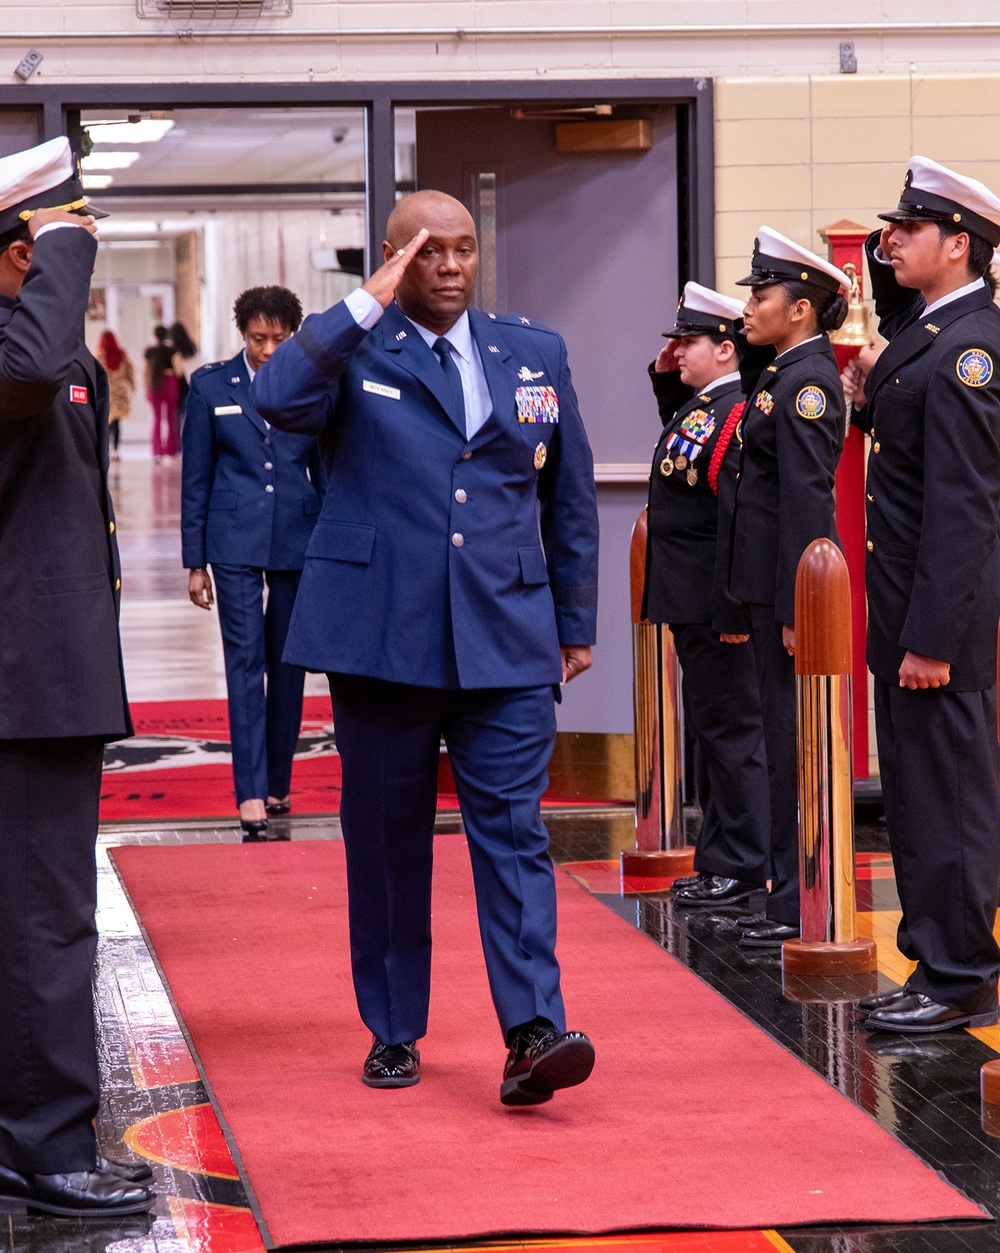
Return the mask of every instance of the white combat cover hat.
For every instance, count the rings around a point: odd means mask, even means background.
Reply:
[[[738,281],[737,285],[754,287],[792,280],[809,283],[834,293],[842,289],[849,290],[852,282],[846,273],[825,259],[801,246],[773,229],[762,225],[755,240],[750,275]]]
[[[952,223],[986,240],[995,248],[1000,244],[1000,199],[980,181],[960,174],[926,157],[916,155],[911,158],[897,209],[877,215],[880,219],[891,222],[912,221],[932,221]]]

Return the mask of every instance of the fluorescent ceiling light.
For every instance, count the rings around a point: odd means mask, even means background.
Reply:
[[[84,125],[95,144],[116,143],[130,144],[160,141],[175,125],[174,119],[142,119],[137,122],[89,122]]]
[[[156,235],[159,230],[159,224],[154,220],[148,219],[121,219],[116,215],[103,221],[100,228],[102,240],[110,235]]]
[[[84,173],[83,178],[83,186],[85,190],[98,190],[107,188],[113,183],[113,175],[109,174],[90,174]]]
[[[85,173],[94,171],[127,169],[138,160],[140,154],[136,152],[122,151],[111,151],[109,152],[95,152],[83,159],[83,169]]]
[[[121,240],[103,241],[103,247],[117,250],[146,249],[156,249],[162,246],[161,241],[153,240],[146,241],[140,240]]]

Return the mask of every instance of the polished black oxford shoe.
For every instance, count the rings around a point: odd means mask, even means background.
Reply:
[[[125,1162],[111,1159],[99,1154],[97,1161],[97,1170],[115,1174],[120,1178],[131,1183],[146,1183],[153,1178],[153,1171],[146,1162]]]
[[[364,1064],[362,1079],[367,1086],[378,1088],[396,1088],[413,1086],[419,1082],[420,1055],[413,1041],[386,1046],[374,1036],[372,1046]]]
[[[501,1103],[512,1106],[533,1105],[548,1102],[556,1090],[581,1084],[591,1075],[595,1059],[594,1045],[584,1033],[576,1031],[558,1033],[551,1024],[532,1022],[517,1029],[511,1039],[500,1092]]]
[[[762,922],[755,922],[748,926],[738,928],[740,945],[748,947],[758,947],[763,948],[778,947],[787,940],[798,938],[800,933],[799,927],[785,924],[765,917]]]
[[[855,1013],[860,1017],[866,1017],[876,1011],[895,1004],[911,993],[905,984],[887,991],[874,993],[861,998],[855,1008]]]
[[[23,1175],[0,1165],[0,1214],[23,1214],[34,1211],[66,1217],[103,1217],[143,1213],[150,1209],[154,1201],[154,1194],[142,1184],[130,1182],[112,1171],[100,1169],[59,1174],[35,1174]]]
[[[758,890],[755,886],[747,884],[737,879],[707,874],[703,880],[677,892],[674,898],[675,904],[687,907],[722,904],[730,904],[745,900]]]
[[[683,876],[674,879],[670,886],[673,890],[678,891],[686,889],[700,883],[711,876],[706,872],[699,871],[691,875]]]
[[[962,1027],[984,1027],[997,1024],[1000,1014],[995,1004],[990,1011],[974,1014],[941,1004],[922,993],[909,992],[907,995],[884,1007],[870,1013],[863,1024],[866,1029],[900,1032],[906,1034],[917,1034],[937,1032]]]

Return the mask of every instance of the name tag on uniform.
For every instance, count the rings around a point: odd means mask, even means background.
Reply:
[[[243,412],[241,405],[228,405],[224,406],[216,406],[213,413],[217,416],[226,416],[240,414]]]
[[[363,382],[363,390],[370,393],[395,400],[401,400],[401,393],[399,389],[378,383],[365,379]]]
[[[89,396],[88,389],[84,386],[70,385],[69,390],[69,397],[72,403],[85,404],[89,403]]]

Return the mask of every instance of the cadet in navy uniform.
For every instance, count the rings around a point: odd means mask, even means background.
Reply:
[[[329,490],[307,556],[284,656],[293,663],[329,673],[343,777],[341,817],[348,863],[352,960],[360,1014],[375,1038],[362,1075],[370,1086],[402,1086],[419,1081],[418,1039],[425,1034],[429,991],[431,864],[440,740],[446,740],[468,837],[490,987],[509,1052],[500,1093],[506,1104],[535,1104],[588,1077],[595,1053],[585,1034],[566,1031],[555,945],[554,876],[539,808],[555,734],[554,691],[590,665],[595,630],[598,533],[592,459],[560,337],[525,317],[487,315],[468,309],[475,288],[477,245],[473,221],[460,201],[429,190],[400,201],[387,223],[386,264],[359,290],[320,316],[310,317],[254,382],[259,411],[284,429],[334,438]]]
[[[251,382],[278,346],[297,331],[302,319],[301,303],[284,287],[254,287],[242,293],[234,304],[234,318],[246,347],[232,360],[203,367],[192,376],[183,435],[182,508],[183,563],[189,568],[189,596],[194,604],[209,610],[214,598],[206,563],[213,565],[224,649],[235,790],[245,841],[264,837],[268,815],[289,812],[292,763],[300,727],[305,671],[281,660],[307,545],[319,513],[322,470],[314,438],[275,430],[256,412],[251,396]],[[265,582],[268,590],[266,611],[261,607]]]
[[[891,224],[868,241],[869,264],[881,332],[890,339],[867,379],[867,416],[872,436],[867,483],[868,664],[875,677],[875,714],[882,788],[902,918],[896,939],[901,952],[918,966],[902,988],[863,999],[867,1027],[915,1033],[997,1023],[1000,952],[994,936],[1000,869],[996,696],[997,623],[1000,616],[1000,549],[997,532],[1000,490],[1000,314],[993,303],[990,264],[1000,237],[1000,200],[987,187],[922,157],[912,157],[897,209],[879,216]]]
[[[97,940],[95,854],[104,744],[131,735],[118,630],[120,571],[113,508],[108,489],[108,379],[84,343],[84,320],[97,248],[93,213],[87,205],[67,138],[62,137],[0,160],[0,570],[0,997],[0,1213],[31,1209],[59,1215],[101,1217],[145,1211],[152,1205],[148,1166],[113,1163],[99,1155],[93,1124],[101,1101],[91,980]]]
[[[718,565],[720,529],[729,536],[740,444],[737,432],[744,408],[736,349],[737,328],[741,325],[742,304],[693,282],[687,282],[666,344],[649,370],[664,427],[654,455],[650,483],[644,617],[670,625],[683,672],[684,708],[695,738],[695,767],[703,819],[695,856],[696,875],[677,882],[676,904],[694,906],[736,902],[765,887],[769,868],[769,794],[759,694],[745,607],[728,595],[728,571]]]
[[[743,445],[732,535],[730,590],[748,606],[762,704],[771,801],[771,885],[764,916],[742,919],[739,942],[750,947],[774,947],[799,934],[799,862],[798,851],[794,591],[798,563],[806,547],[819,536],[836,540],[834,487],[836,470],[845,435],[845,403],[836,360],[826,332],[840,326],[846,316],[849,279],[843,271],[765,226],[757,233],[750,275],[739,283],[753,289],[743,315],[749,360],[762,368],[750,385],[743,421]]]

